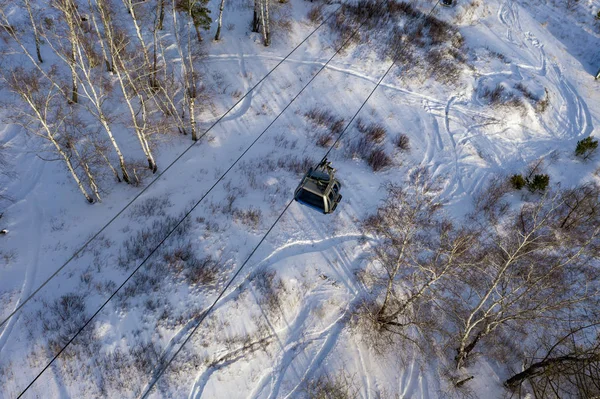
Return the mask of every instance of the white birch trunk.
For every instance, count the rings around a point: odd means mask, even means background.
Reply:
[[[218,22],[217,33],[216,31],[215,40],[217,41],[221,40],[220,39],[222,24],[222,17],[224,8],[225,0],[221,0],[219,11]]]
[[[31,7],[30,0],[24,0],[24,1],[32,27],[35,41],[37,58],[40,63],[43,63],[43,60],[41,56],[40,45],[40,41],[39,32],[33,14]]]
[[[140,42],[143,53],[143,57],[151,77],[150,80],[150,87],[156,87],[156,72],[154,69],[150,60],[148,49],[143,38],[142,32],[137,19],[133,5],[131,0],[123,0],[126,6],[130,9],[130,13],[138,39]]]

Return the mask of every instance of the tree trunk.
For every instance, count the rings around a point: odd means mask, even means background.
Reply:
[[[467,345],[465,340],[462,341],[461,345],[457,351],[456,361],[457,365],[457,369],[462,368],[469,355],[474,348],[478,342],[483,336],[483,330],[478,332],[471,342]]]
[[[122,181],[117,171],[106,156],[103,151],[96,146],[96,150],[98,151],[109,167],[115,176],[118,182],[120,182]]]
[[[81,192],[84,196],[88,203],[93,203],[94,201],[92,197],[90,196],[77,175],[69,158],[59,145],[51,134],[47,128],[48,136],[61,156],[62,156],[72,176],[76,182]]]
[[[88,163],[82,159],[74,143],[72,146],[74,152],[81,164],[88,178],[88,181],[93,192],[98,202],[101,202],[101,198],[99,192],[99,190],[94,177]]]
[[[264,41],[264,45],[269,47],[270,43],[270,22],[269,5],[269,1],[271,0],[262,0],[264,1],[265,15],[265,20],[263,21]]]
[[[130,13],[135,29],[137,37],[140,42],[143,53],[145,63],[147,67],[150,71],[150,86],[155,88],[156,84],[155,82],[156,80],[156,70],[153,69],[148,52],[148,49],[141,33],[141,29],[138,22],[131,0],[126,0],[126,6],[130,7]]]
[[[159,15],[157,28],[158,30],[162,30],[163,28],[164,14],[165,0],[158,0],[159,2]]]
[[[262,8],[260,5],[260,0],[254,0],[254,7],[253,18],[252,31],[255,32],[259,32],[260,28],[259,7]]]
[[[195,97],[190,96],[189,101],[189,108],[190,118],[191,132],[193,142],[198,140],[197,133],[195,118],[194,114],[195,106]]]
[[[109,52],[107,51],[105,41],[100,32],[94,12],[91,12],[91,17],[95,32],[97,36],[100,45],[104,60],[107,72],[113,72],[111,64],[109,60]],[[88,0],[88,4],[91,10],[93,10],[93,6],[90,0]],[[104,23],[104,15],[101,16]],[[100,11],[102,12],[101,6],[99,6]],[[104,24],[105,28],[106,30],[106,26]]]
[[[203,40],[201,36],[200,30],[198,26],[199,25],[194,24],[195,29],[197,37],[198,42],[202,42]]]
[[[269,2],[267,0],[261,0],[260,7],[260,18],[262,30],[263,40],[263,44],[268,47],[267,26],[267,22],[265,18],[265,3]]]
[[[592,362],[600,360],[600,354],[591,354],[591,355],[580,357],[573,355],[568,355],[547,359],[533,364],[521,372],[516,374],[504,382],[505,386],[512,388],[516,388],[525,380],[543,373],[545,369],[554,365],[565,363],[571,363],[578,364]]]
[[[99,116],[100,121],[104,128],[118,156],[121,169],[123,177],[123,180],[127,183],[131,183],[129,175],[127,171],[126,164],[124,158],[116,141],[113,135],[109,125],[103,113],[102,112]]]
[[[218,23],[217,31],[215,36],[215,40],[218,41],[220,40],[221,29],[222,25],[222,18],[224,7],[225,0],[221,0],[219,12]]]
[[[30,0],[24,0],[25,6],[26,6],[30,21],[31,22],[35,41],[37,58],[40,63],[43,63],[43,60],[41,56],[40,45],[40,41],[39,34],[35,20],[31,9]]]

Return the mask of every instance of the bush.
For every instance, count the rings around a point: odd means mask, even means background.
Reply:
[[[321,22],[323,18],[323,7],[321,6],[316,6],[312,8],[309,11],[307,16],[310,21],[315,24]]]
[[[517,189],[515,190],[519,190],[521,189],[527,184],[526,181],[521,174],[515,174],[510,178],[510,182],[513,188]]]
[[[505,88],[501,84],[497,84],[495,88],[492,89],[488,88],[484,88],[483,92],[482,93],[482,98],[486,99],[491,104],[497,104],[502,102],[503,96],[505,92]]]
[[[152,197],[144,200],[140,203],[135,205],[128,216],[133,219],[147,219],[154,216],[166,216],[166,211],[164,210],[172,205],[168,197]]]
[[[233,214],[234,214],[234,219],[245,225],[249,226],[255,229],[259,226],[262,215],[260,209],[251,208],[247,210],[235,210]]]
[[[576,150],[575,151],[575,155],[583,158],[584,160],[589,158],[597,150],[598,144],[598,140],[594,140],[591,136],[583,139],[577,142]]]
[[[546,174],[536,174],[533,178],[527,182],[527,185],[528,189],[532,192],[539,191],[544,191],[547,187],[549,183],[549,176]]]
[[[281,157],[277,160],[277,166],[290,172],[299,174],[303,174],[307,172],[310,167],[315,165],[316,161],[307,156],[301,158],[295,157],[285,156]]]
[[[391,165],[392,164],[392,160],[382,148],[377,148],[372,150],[367,159],[367,162],[375,172],[380,170]]]
[[[409,137],[405,134],[399,134],[396,138],[394,144],[395,142],[396,147],[402,151],[408,151],[410,150],[410,146]]]
[[[313,108],[304,114],[314,124],[328,128],[332,134],[338,134],[342,132],[344,128],[344,119],[336,116],[329,110],[322,110],[317,108]]]
[[[186,268],[185,275],[189,283],[206,285],[216,283],[219,267],[218,262],[210,256],[200,259],[194,256],[187,260],[185,266]]]
[[[409,68],[412,75],[424,74],[430,71],[429,61],[436,61],[434,77],[439,78],[444,83],[451,83],[459,77],[462,71],[459,65],[467,62],[463,54],[464,41],[456,27],[433,16],[424,14],[407,1],[380,2],[373,0],[359,0],[353,4],[344,4],[341,8],[341,12],[329,24],[333,32],[337,34],[337,43],[341,42],[350,37],[352,31],[360,24],[364,24],[360,34],[353,36],[353,43],[378,43],[382,45],[373,47],[380,59],[391,59],[400,65],[423,65],[424,68]],[[431,58],[426,56],[433,51],[438,53]],[[449,49],[458,50],[453,53]],[[443,53],[443,57],[436,56]],[[461,54],[454,57],[452,54]]]
[[[387,133],[386,129],[381,125],[377,123],[372,123],[366,126],[360,118],[357,123],[357,127],[360,132],[365,135],[365,137],[369,142],[374,143],[381,144],[385,138]]]
[[[333,144],[334,140],[334,139],[333,135],[329,132],[325,133],[323,133],[317,136],[316,144],[317,146],[325,148],[325,147],[329,147]]]
[[[346,373],[342,372],[341,374],[331,377],[327,375],[322,375],[317,378],[304,382],[303,390],[306,397],[313,399],[354,399],[360,397],[359,392],[360,392],[352,376],[347,375]]]

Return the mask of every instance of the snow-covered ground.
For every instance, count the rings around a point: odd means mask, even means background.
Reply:
[[[306,382],[322,376],[346,376],[360,397],[436,398],[445,396],[445,385],[434,363],[408,354],[401,357],[376,355],[349,325],[351,311],[368,290],[355,276],[368,263],[371,238],[363,235],[359,222],[373,211],[384,196],[383,183],[402,183],[410,171],[422,166],[442,182],[447,213],[458,218],[472,210],[472,201],[492,176],[518,173],[537,158],[546,157],[546,172],[566,188],[597,177],[600,156],[584,163],[572,156],[577,140],[598,134],[600,92],[593,76],[600,67],[600,24],[593,19],[600,6],[597,1],[581,0],[568,12],[561,1],[494,0],[469,4],[459,1],[455,8],[438,8],[435,15],[458,26],[468,49],[469,64],[459,81],[445,85],[430,79],[404,78],[401,70],[392,70],[361,111],[361,120],[382,124],[388,132],[384,146],[395,164],[375,174],[364,161],[347,157],[347,145],[358,133],[353,125],[329,156],[343,185],[343,199],[334,215],[322,215],[294,202],[156,384],[152,397],[293,398],[306,394]],[[318,162],[327,150],[314,144],[320,130],[304,116],[310,109],[326,109],[348,123],[390,64],[375,57],[365,42],[337,54],[254,145],[244,152],[335,53],[334,40],[326,24],[283,62],[202,140],[188,151],[126,210],[113,219],[143,188],[115,184],[99,204],[87,205],[58,162],[47,162],[35,156],[37,141],[9,123],[0,129],[0,142],[6,145],[15,177],[3,178],[5,191],[14,201],[2,203],[0,225],[10,233],[0,237],[0,322],[6,317],[109,221],[108,227],[0,328],[0,397],[16,397],[88,318],[106,301],[173,225],[166,216],[178,218],[195,204],[243,153],[242,157],[165,243],[133,277],[33,385],[25,397],[136,397],[145,392],[165,363],[178,350],[194,326],[291,199],[305,158]],[[292,22],[290,33],[275,33],[271,47],[263,47],[259,35],[247,31],[253,10],[244,2],[225,3],[223,40],[205,43],[204,76],[213,104],[202,109],[198,119],[203,131],[264,76],[316,27],[305,18],[312,3],[294,0],[281,6]],[[530,102],[521,107],[491,107],[480,93],[501,83],[511,88],[520,83],[549,104],[541,113]],[[480,361],[469,387],[477,398],[502,397],[506,370],[497,363]],[[164,169],[191,143],[179,137],[161,146],[157,164]],[[68,294],[84,305],[80,315],[50,311],[56,300]],[[214,267],[209,275],[191,275],[183,266],[192,258]],[[409,136],[411,149],[401,153],[392,143],[400,132]],[[430,10],[434,1],[418,1],[419,9]],[[338,5],[329,5],[324,12],[334,12]],[[210,3],[216,16],[218,4]]]

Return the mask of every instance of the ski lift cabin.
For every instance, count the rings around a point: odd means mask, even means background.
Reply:
[[[453,0],[440,0],[440,3],[442,6],[449,7],[453,6],[455,1]]]
[[[336,208],[342,197],[340,193],[341,183],[334,177],[335,169],[331,167],[329,162],[325,159],[314,169],[311,167],[304,177],[295,191],[294,198],[297,201],[305,205],[316,209],[325,214],[332,213]]]

